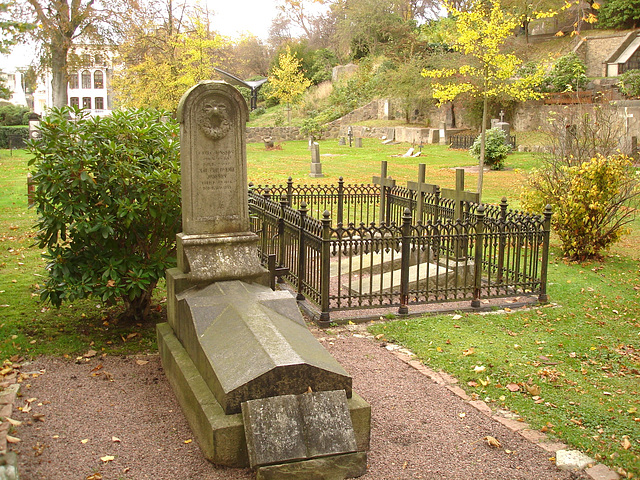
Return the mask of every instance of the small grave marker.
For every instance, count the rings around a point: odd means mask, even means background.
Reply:
[[[423,217],[424,196],[427,194],[435,194],[438,189],[438,185],[428,184],[425,182],[426,174],[426,164],[419,164],[418,180],[417,182],[409,181],[407,183],[407,188],[412,191],[417,192],[417,214],[416,218],[421,221]]]
[[[373,176],[373,183],[380,186],[380,203],[378,220],[379,224],[386,223],[387,198],[389,190],[396,186],[396,181],[390,177],[387,177],[387,161],[381,161],[381,172],[380,176]]]

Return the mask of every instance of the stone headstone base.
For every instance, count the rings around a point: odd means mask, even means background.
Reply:
[[[233,467],[248,467],[249,463],[242,414],[226,415],[197,369],[187,352],[174,334],[173,330],[168,323],[157,324],[158,347],[166,375],[186,417],[196,440],[205,458],[215,464]],[[364,452],[369,449],[371,418],[371,407],[360,396],[353,392],[352,396],[347,402],[355,436],[358,453],[350,455],[360,455],[366,458]],[[345,476],[339,477],[335,475],[328,477],[303,476],[286,478],[325,479],[350,478]],[[266,470],[261,474],[268,475],[271,471]],[[314,459],[309,462],[317,462],[323,459]],[[264,476],[259,478],[283,478]],[[347,462],[339,459],[339,464]],[[309,467],[318,463],[310,463]],[[362,472],[366,466],[365,460]]]
[[[181,233],[176,236],[178,269],[187,274],[194,281],[215,281],[235,279],[247,279],[261,274],[263,270],[260,264],[257,252],[258,236],[251,232],[240,232],[242,233],[189,235]]]

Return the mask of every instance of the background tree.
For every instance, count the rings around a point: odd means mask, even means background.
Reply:
[[[436,70],[423,70],[422,76],[437,79],[433,84],[433,95],[441,105],[454,99],[460,95],[483,98],[483,110],[481,132],[481,148],[477,192],[482,195],[488,103],[489,99],[503,95],[522,101],[543,96],[537,89],[543,79],[544,71],[541,67],[528,76],[518,76],[518,70],[523,61],[514,55],[501,51],[506,39],[511,36],[520,23],[519,19],[503,11],[499,0],[477,0],[467,12],[459,10],[447,3],[447,11],[455,18],[456,42],[452,47],[464,55],[468,63],[457,68],[444,68]]]
[[[119,24],[118,20],[120,15],[125,10],[125,4],[119,0],[109,2],[108,6],[98,0],[24,0],[23,11],[28,21],[37,26],[31,32],[36,41],[40,43],[43,53],[41,60],[42,65],[50,69],[52,77],[52,97],[53,107],[67,106],[68,60],[68,54],[73,44],[80,39],[87,43],[103,43],[105,39]]]
[[[119,60],[121,67],[114,76],[112,85],[121,106],[138,108],[143,107],[154,107],[174,111],[182,94],[197,81],[215,78],[214,67],[220,63],[230,42],[210,30],[207,11],[191,9],[184,4],[175,4],[169,0],[164,11],[148,9],[139,12],[138,16],[132,16],[126,38],[119,49]]]
[[[13,17],[14,13],[12,8],[13,2],[0,1],[0,54],[5,54],[10,52],[10,46],[15,45],[26,32],[33,29],[34,25],[26,22],[18,21]]]
[[[275,98],[289,106],[299,100],[302,95],[311,84],[311,81],[305,78],[303,73],[300,69],[300,60],[293,55],[289,47],[287,47],[287,51],[279,56],[279,66],[273,68],[269,77],[269,86],[270,96]],[[288,121],[290,122],[290,110]]]
[[[624,29],[637,28],[640,23],[640,0],[607,0],[602,7],[597,15],[599,26],[603,28],[619,28]]]
[[[56,306],[82,298],[93,297],[107,304],[124,302],[126,318],[142,319],[149,313],[152,293],[158,281],[175,262],[175,237],[180,228],[180,184],[178,124],[173,120],[161,121],[164,112],[144,110],[114,111],[111,117],[93,118],[84,115],[82,110],[66,108],[53,110],[40,124],[41,139],[31,143],[33,174],[36,185],[35,200],[39,220],[37,240],[40,248],[46,248],[47,277],[40,297]],[[70,112],[76,117],[73,121],[69,119]]]

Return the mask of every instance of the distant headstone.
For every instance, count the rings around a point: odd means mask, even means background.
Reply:
[[[358,148],[362,148],[362,139],[361,137],[357,137],[356,139],[355,137],[355,147]]]
[[[346,141],[345,137],[340,137],[339,140],[339,145],[346,145]]]
[[[320,150],[318,142],[314,142],[311,151],[312,155],[310,176],[313,178],[319,178],[324,177],[322,170],[322,166],[320,160]]]
[[[446,122],[442,122],[440,123],[439,134],[439,143],[442,144],[447,144],[448,138]]]
[[[501,120],[493,118],[490,121],[490,128],[495,128]]]
[[[429,129],[428,134],[427,143],[432,144],[438,144],[440,140],[440,131],[437,129]]]
[[[499,122],[496,124],[496,128],[498,128],[504,131],[508,142],[510,135],[510,124],[506,122]]]

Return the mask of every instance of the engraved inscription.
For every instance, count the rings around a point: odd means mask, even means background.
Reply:
[[[199,149],[195,151],[197,159],[196,166],[193,172],[192,183],[195,187],[193,192],[200,192],[195,200],[195,211],[201,213],[198,217],[202,220],[220,217],[238,218],[238,187],[237,183],[239,174],[232,150],[204,149]],[[209,211],[209,215],[204,214]]]

